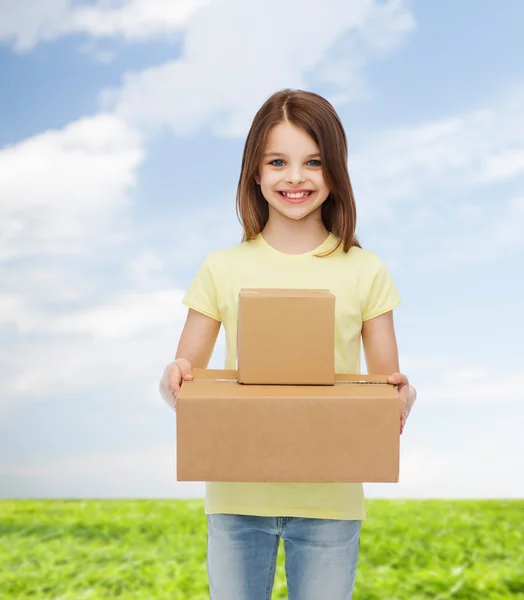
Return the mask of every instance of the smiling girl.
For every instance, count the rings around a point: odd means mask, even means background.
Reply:
[[[400,304],[397,289],[384,263],[376,254],[361,247],[355,235],[356,208],[347,167],[347,139],[341,122],[330,102],[313,93],[299,90],[283,90],[271,96],[257,112],[246,140],[237,195],[237,211],[244,230],[243,242],[230,248],[211,252],[201,265],[183,300],[189,309],[175,360],[166,367],[160,386],[163,397],[176,408],[176,395],[183,381],[192,379],[191,367],[207,368],[221,325],[226,332],[226,369],[236,369],[236,333],[238,293],[241,288],[320,288],[332,290],[336,298],[335,367],[336,373],[360,373],[360,352],[362,339],[368,374],[390,374],[388,382],[399,387],[402,408],[399,417],[401,433],[417,393],[400,370],[392,310]],[[207,482],[205,506],[208,522],[207,563],[211,600],[266,600],[271,597],[280,538],[284,540],[286,575],[290,600],[349,600],[352,596],[356,573],[362,521],[366,518],[363,486],[359,483],[243,483]]]

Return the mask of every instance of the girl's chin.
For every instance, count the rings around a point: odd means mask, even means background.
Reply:
[[[321,211],[321,207],[312,208],[302,203],[302,204],[282,206],[283,205],[275,206],[269,205],[269,211],[276,217],[275,213],[282,217],[286,218],[293,221],[298,221],[304,218]]]

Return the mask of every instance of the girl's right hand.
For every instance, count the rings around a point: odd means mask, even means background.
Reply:
[[[183,381],[188,381],[193,379],[192,371],[192,367],[188,360],[183,358],[179,358],[169,364],[165,370],[160,385],[160,391],[165,400],[176,410],[176,397],[179,391]]]

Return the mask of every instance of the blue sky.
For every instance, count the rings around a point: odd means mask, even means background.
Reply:
[[[198,265],[209,251],[237,243],[242,235],[233,209],[243,143],[252,116],[268,95],[286,86],[310,89],[332,99],[344,123],[350,147],[349,166],[358,206],[358,232],[364,245],[386,260],[404,301],[395,316],[403,369],[420,392],[402,439],[401,483],[365,485],[368,497],[523,497],[524,448],[521,433],[524,418],[523,285],[524,261],[524,111],[523,46],[524,12],[518,0],[495,3],[346,0],[266,2],[239,0],[93,2],[42,0],[38,5],[0,0],[0,483],[0,497],[202,497],[204,485],[175,482],[175,416],[156,391],[164,365],[173,357],[185,315],[180,299]],[[222,336],[210,365],[220,368],[225,355]]]

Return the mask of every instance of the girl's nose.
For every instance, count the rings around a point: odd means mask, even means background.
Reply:
[[[303,182],[305,178],[304,177],[303,173],[298,169],[293,169],[295,170],[290,170],[286,178],[287,182],[291,185],[298,185],[298,184]]]

